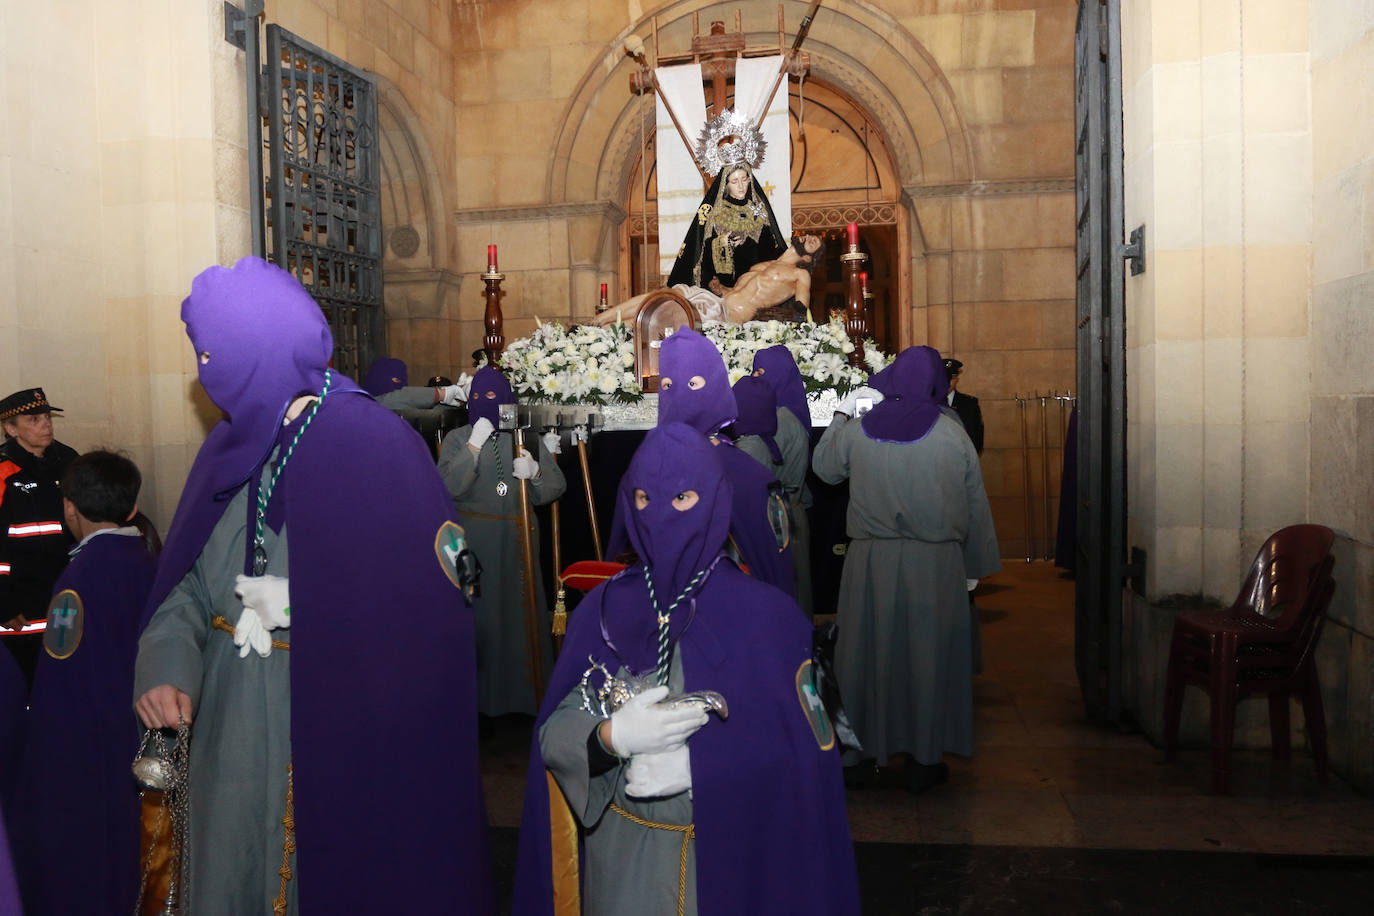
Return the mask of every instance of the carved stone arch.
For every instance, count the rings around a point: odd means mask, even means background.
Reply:
[[[860,0],[832,0],[818,15],[806,44],[815,76],[850,94],[866,107],[886,132],[884,139],[899,168],[903,187],[972,181],[973,159],[950,84],[929,52],[901,23],[874,5]],[[622,199],[638,150],[641,123],[652,116],[652,106],[628,93],[628,78],[634,66],[620,51],[624,38],[642,32],[650,18],[646,17],[618,35],[578,82],[562,119],[546,184],[549,202]],[[660,40],[666,43],[689,31],[691,14],[715,7],[711,0],[678,0],[656,11]],[[808,4],[803,0],[783,0],[789,24],[799,22]],[[776,37],[760,31],[749,36],[750,44],[763,44]]]
[[[382,234],[383,308],[386,330],[385,355],[405,360],[412,380],[448,373],[460,362],[451,351],[454,335],[449,332],[457,317],[461,278],[447,268],[452,245],[440,171],[431,152],[431,140],[423,123],[397,85],[374,73],[378,85]]]
[[[439,217],[442,212],[440,176],[417,116],[398,87],[383,77],[374,75],[378,83],[381,178],[381,204],[384,234],[384,266],[413,269],[417,267],[434,268],[441,263],[446,241],[447,221]]]

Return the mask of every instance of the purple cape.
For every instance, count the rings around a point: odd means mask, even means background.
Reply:
[[[8,799],[8,790],[13,786],[12,773],[18,761],[28,688],[23,672],[8,650],[0,645],[0,803]]]
[[[0,810],[0,913],[11,914],[18,914],[22,912],[12,864],[4,821],[3,810]]]
[[[363,381],[363,389],[375,397],[408,386],[408,371],[404,361],[394,358],[379,358],[373,362]]]
[[[24,838],[14,851],[27,912],[35,916],[46,914],[128,912],[137,898],[139,874],[139,801],[129,768],[139,745],[138,722],[129,707],[141,612],[153,580],[155,563],[140,537],[105,534],[88,541],[55,584],[54,596],[70,589],[82,601],[82,630],[76,651],[63,660],[43,654],[36,669],[17,796],[11,810],[17,837]]]
[[[772,388],[760,377],[744,376],[733,387],[739,412],[733,427],[736,436],[755,435],[763,440],[774,463],[781,464],[783,459],[775,438],[778,427],[777,400]]]
[[[934,425],[939,416],[943,397],[948,388],[948,381],[938,351],[926,346],[908,347],[898,355],[892,364],[870,378],[870,384],[885,397],[860,419],[864,432],[871,440],[889,442],[910,442],[922,439]]]
[[[713,719],[690,739],[699,913],[859,913],[858,889],[838,755],[832,738],[820,741],[803,704],[799,682],[810,684],[811,626],[793,600],[720,560],[692,598],[671,615],[670,634],[682,658],[686,690],[719,690],[729,702],[729,719]],[[700,494],[698,505],[675,519],[672,510],[630,517],[634,541],[650,562],[657,583],[660,565],[684,555],[694,558],[673,575],[710,559],[703,551],[722,535],[730,486],[710,453],[679,426],[652,430],[625,475],[628,483],[650,491],[649,513],[675,490],[691,488]],[[655,667],[657,630],[642,566],[635,566],[590,592],[570,620],[567,636],[537,720],[535,732],[577,684],[590,655],[614,671],[622,664],[641,674]],[[530,751],[513,914],[553,914],[549,793],[537,736]]]
[[[809,437],[813,426],[805,390],[805,385],[799,369],[789,349],[783,344],[756,351],[753,362],[754,371],[763,370],[761,377],[773,390],[779,406],[788,408],[798,419]]]
[[[290,530],[291,670],[291,734],[300,906],[320,912],[495,912],[476,746],[474,616],[439,560],[439,529],[457,515],[424,443],[401,419],[366,396],[352,381],[337,373],[306,434],[302,436],[277,487],[267,521]],[[281,419],[296,393],[321,390],[333,339],[317,305],[290,275],[257,259],[245,258],[231,271],[213,267],[198,276],[181,310],[196,351],[210,354],[198,371],[206,391],[229,417],[212,429],[195,460],[165,542],[144,623],[191,568],[236,490],[258,474],[283,433]],[[378,608],[405,609],[406,631],[378,636]]]

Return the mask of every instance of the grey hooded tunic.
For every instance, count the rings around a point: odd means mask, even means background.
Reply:
[[[852,538],[846,557],[839,596],[836,668],[845,706],[867,755],[883,763],[890,754],[906,751],[923,764],[937,763],[946,751],[967,756],[973,753],[971,622],[965,579],[984,577],[1000,569],[998,547],[978,458],[971,441],[957,422],[941,414],[924,438],[908,443],[877,442],[864,434],[861,422],[837,416],[814,450],[813,469],[827,483],[851,480],[846,532]]]
[[[477,647],[478,710],[483,715],[494,716],[509,713],[533,714],[538,710],[530,675],[530,653],[526,622],[518,481],[513,475],[513,436],[494,432],[484,444],[479,458],[467,445],[472,427],[463,425],[444,438],[437,469],[449,490],[466,532],[468,544],[482,564],[481,593],[474,601]],[[528,435],[525,448],[539,459],[540,474],[528,483],[532,505],[544,505],[562,496],[567,484],[554,456],[544,451],[536,435]],[[546,680],[552,669],[551,616],[542,585],[537,523],[532,516],[535,589],[542,677]],[[506,495],[498,495],[497,483],[506,483]]]

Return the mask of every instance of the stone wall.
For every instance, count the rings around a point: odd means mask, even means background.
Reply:
[[[0,136],[0,389],[39,385],[67,413],[57,421],[57,436],[81,451],[104,445],[126,450],[146,477],[140,505],[165,530],[195,452],[217,413],[196,384],[193,356],[179,318],[179,305],[196,273],[212,262],[234,260],[245,248],[244,184],[236,184],[235,156],[242,156],[243,112],[214,92],[215,80],[233,70],[235,51],[223,42],[218,0],[179,3],[175,17],[149,3],[70,0],[64,3],[0,3],[0,101],[7,107]]]
[[[1314,236],[1309,357],[1312,376],[1310,407],[1310,518],[1337,531],[1337,588],[1319,650],[1319,668],[1324,692],[1333,766],[1366,789],[1374,788],[1374,355],[1374,147],[1374,5],[1346,0],[1311,0],[1311,89],[1313,128]]]
[[[1333,766],[1362,785],[1371,784],[1369,589],[1371,566],[1370,424],[1366,418],[1371,386],[1367,219],[1370,153],[1368,119],[1357,114],[1371,94],[1369,15],[1359,4],[1297,0],[1150,0],[1122,3],[1126,229],[1145,223],[1149,270],[1127,281],[1127,419],[1128,543],[1148,551],[1146,596],[1128,595],[1124,627],[1127,705],[1152,737],[1161,738],[1163,691],[1169,632],[1180,605],[1233,599],[1245,567],[1266,537],[1280,527],[1309,520],[1340,531],[1337,599],[1323,641],[1319,670],[1326,690]],[[1237,719],[1237,745],[1269,746],[1267,713],[1261,700],[1243,703]],[[1184,741],[1207,742],[1206,701],[1189,690],[1183,726]]]

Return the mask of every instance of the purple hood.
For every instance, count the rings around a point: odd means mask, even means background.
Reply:
[[[923,438],[934,425],[940,414],[941,399],[949,386],[938,350],[925,346],[915,346],[902,351],[890,366],[871,377],[870,384],[885,397],[861,419],[865,434],[876,441],[911,442]]]
[[[709,338],[683,325],[663,342],[660,358],[660,383],[658,424],[684,423],[707,436],[713,435],[737,417],[737,406],[723,358]]]

